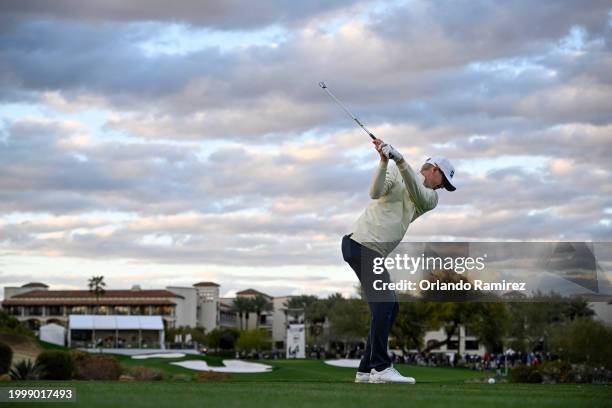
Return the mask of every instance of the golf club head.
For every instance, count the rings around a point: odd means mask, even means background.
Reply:
[[[322,80],[320,83],[319,81],[319,86],[324,89],[328,87],[326,85]]]

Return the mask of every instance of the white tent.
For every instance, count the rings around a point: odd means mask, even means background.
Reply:
[[[137,333],[139,345],[144,331],[157,331],[158,333],[156,342],[159,348],[164,348],[164,324],[160,315],[149,316],[137,315],[69,315],[69,333],[68,340],[70,347],[72,344],[73,331],[90,331],[94,344],[97,338],[96,333],[104,332],[106,336],[111,332],[111,337],[114,336],[114,344],[117,346],[120,335],[125,332],[130,332]]]
[[[46,342],[62,346],[65,346],[66,329],[62,326],[58,324],[54,323],[51,323],[40,326],[39,331],[39,339]]]
[[[159,330],[163,330],[164,328],[161,316],[157,315],[152,316],[134,315],[69,315],[69,329],[82,329],[87,330],[98,329],[103,330],[126,329]]]

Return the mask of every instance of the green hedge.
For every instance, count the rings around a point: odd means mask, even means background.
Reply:
[[[0,374],[8,373],[11,367],[12,362],[13,352],[10,346],[5,343],[0,342]]]
[[[71,379],[74,365],[72,357],[69,352],[57,350],[47,350],[39,354],[36,361],[43,367],[44,372],[42,376],[43,379],[54,380],[67,380]]]

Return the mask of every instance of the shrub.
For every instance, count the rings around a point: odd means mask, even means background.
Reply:
[[[612,371],[601,367],[593,367],[585,365],[572,365],[566,361],[556,360],[558,361],[547,361],[542,364],[529,366],[523,365],[519,365],[511,370],[511,379],[513,382],[534,383],[609,383],[612,378]]]
[[[197,374],[196,379],[199,381],[221,381],[230,379],[231,377],[229,374],[225,373],[210,371],[202,371]]]
[[[132,377],[136,380],[142,380],[146,381],[155,380],[163,380],[164,374],[162,370],[154,368],[143,366],[131,366],[126,369],[126,374]]]
[[[605,369],[604,367],[593,367],[582,364],[574,365],[569,375],[570,379],[569,380],[570,382],[579,383],[585,383],[608,384],[612,383],[612,370]]]
[[[10,375],[12,379],[17,380],[39,380],[43,371],[42,366],[35,362],[29,359],[23,360],[16,364],[10,371]]]
[[[118,361],[114,357],[109,355],[95,354],[96,355],[89,354],[85,356],[77,354],[74,361],[73,378],[77,379],[92,380],[117,380],[121,374],[121,367]]]
[[[510,370],[511,381],[519,383],[542,383],[542,376],[538,369],[538,365],[518,365]]]
[[[41,379],[56,380],[68,380],[72,378],[73,366],[74,366],[72,356],[69,352],[58,350],[48,350],[38,354],[37,361],[42,367],[44,372]]]
[[[0,342],[0,374],[4,374],[9,372],[12,362],[13,352],[11,347],[5,343]]]
[[[543,383],[567,383],[571,381],[571,374],[572,368],[570,364],[566,361],[556,360],[558,361],[547,361],[540,365],[536,366],[541,375]]]

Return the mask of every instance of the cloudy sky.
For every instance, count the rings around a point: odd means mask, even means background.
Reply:
[[[335,291],[351,293],[357,280],[340,255],[340,240],[370,200],[366,191],[378,157],[368,139],[316,85],[323,79],[374,133],[400,150],[415,167],[431,155],[447,155],[456,167],[457,192],[440,192],[440,206],[412,224],[404,240],[567,240],[612,241],[612,8],[609,1],[308,1],[155,1],[5,0],[0,5],[0,284],[5,287],[39,280],[55,288],[85,288],[91,275],[105,275],[108,288],[187,286],[202,280],[218,281],[225,296],[250,286],[273,295],[308,293],[324,296]]]

